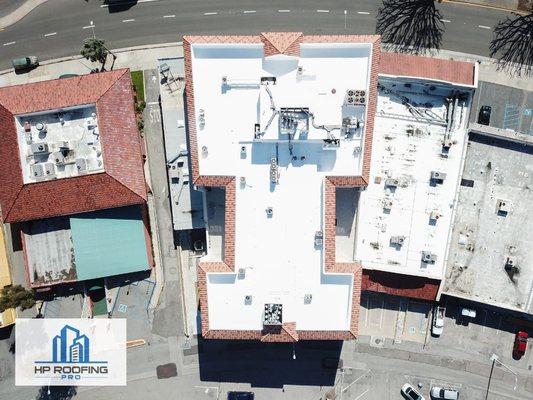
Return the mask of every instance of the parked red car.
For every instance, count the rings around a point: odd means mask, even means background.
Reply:
[[[527,348],[528,334],[527,332],[523,331],[518,331],[516,334],[513,349],[513,358],[518,359],[520,359],[525,353]]]

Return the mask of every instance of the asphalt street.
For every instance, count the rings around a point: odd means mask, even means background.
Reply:
[[[29,55],[35,55],[44,60],[77,54],[84,38],[92,36],[93,30],[97,36],[106,40],[108,47],[115,48],[179,41],[184,34],[249,34],[264,31],[302,31],[309,34],[366,34],[375,32],[375,20],[381,0],[342,0],[325,2],[316,0],[276,0],[270,1],[244,0],[222,1],[216,0],[140,0],[131,2],[125,1],[111,7],[104,1],[86,0],[51,0],[33,11],[20,21],[0,32],[0,69],[9,68],[11,58]],[[446,3],[438,4],[445,27],[442,45],[443,49],[487,56],[489,43],[492,37],[492,28],[510,13],[493,9]]]

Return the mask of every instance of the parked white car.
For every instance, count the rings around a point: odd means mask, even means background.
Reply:
[[[445,309],[444,307],[437,306],[434,310],[432,327],[431,332],[434,336],[439,336],[442,334],[444,325],[444,321]]]
[[[457,390],[444,388],[436,386],[433,386],[430,391],[430,392],[432,399],[439,400],[458,400],[459,398],[459,393]]]
[[[401,393],[406,399],[411,400],[425,400],[425,399],[411,384],[407,383],[401,388]]]

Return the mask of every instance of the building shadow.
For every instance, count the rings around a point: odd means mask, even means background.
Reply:
[[[376,23],[376,33],[382,36],[383,45],[386,49],[397,52],[418,54],[425,53],[431,49],[440,49],[444,30],[444,25],[440,11],[436,8],[434,0],[383,0],[383,5],[379,8]]]
[[[126,11],[128,10],[137,4],[137,0],[104,0],[102,5],[107,5],[108,12],[110,13],[114,13]]]
[[[338,366],[342,365],[340,358],[342,347],[342,341],[313,341],[299,342],[295,344],[285,343],[265,343],[257,341],[225,340],[205,340],[199,337],[198,342],[200,380],[208,382],[220,382],[247,383],[254,387],[281,388],[286,385],[334,386]]]
[[[490,56],[498,60],[498,69],[507,72],[512,75],[523,76],[529,77],[533,75],[533,14],[521,15],[514,13],[509,17],[504,20],[499,22],[494,29],[494,37],[490,45]]]

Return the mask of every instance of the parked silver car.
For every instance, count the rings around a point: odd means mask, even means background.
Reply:
[[[430,391],[430,392],[432,399],[447,400],[458,400],[459,398],[459,393],[457,390],[453,389],[444,388],[436,386],[433,386]]]

